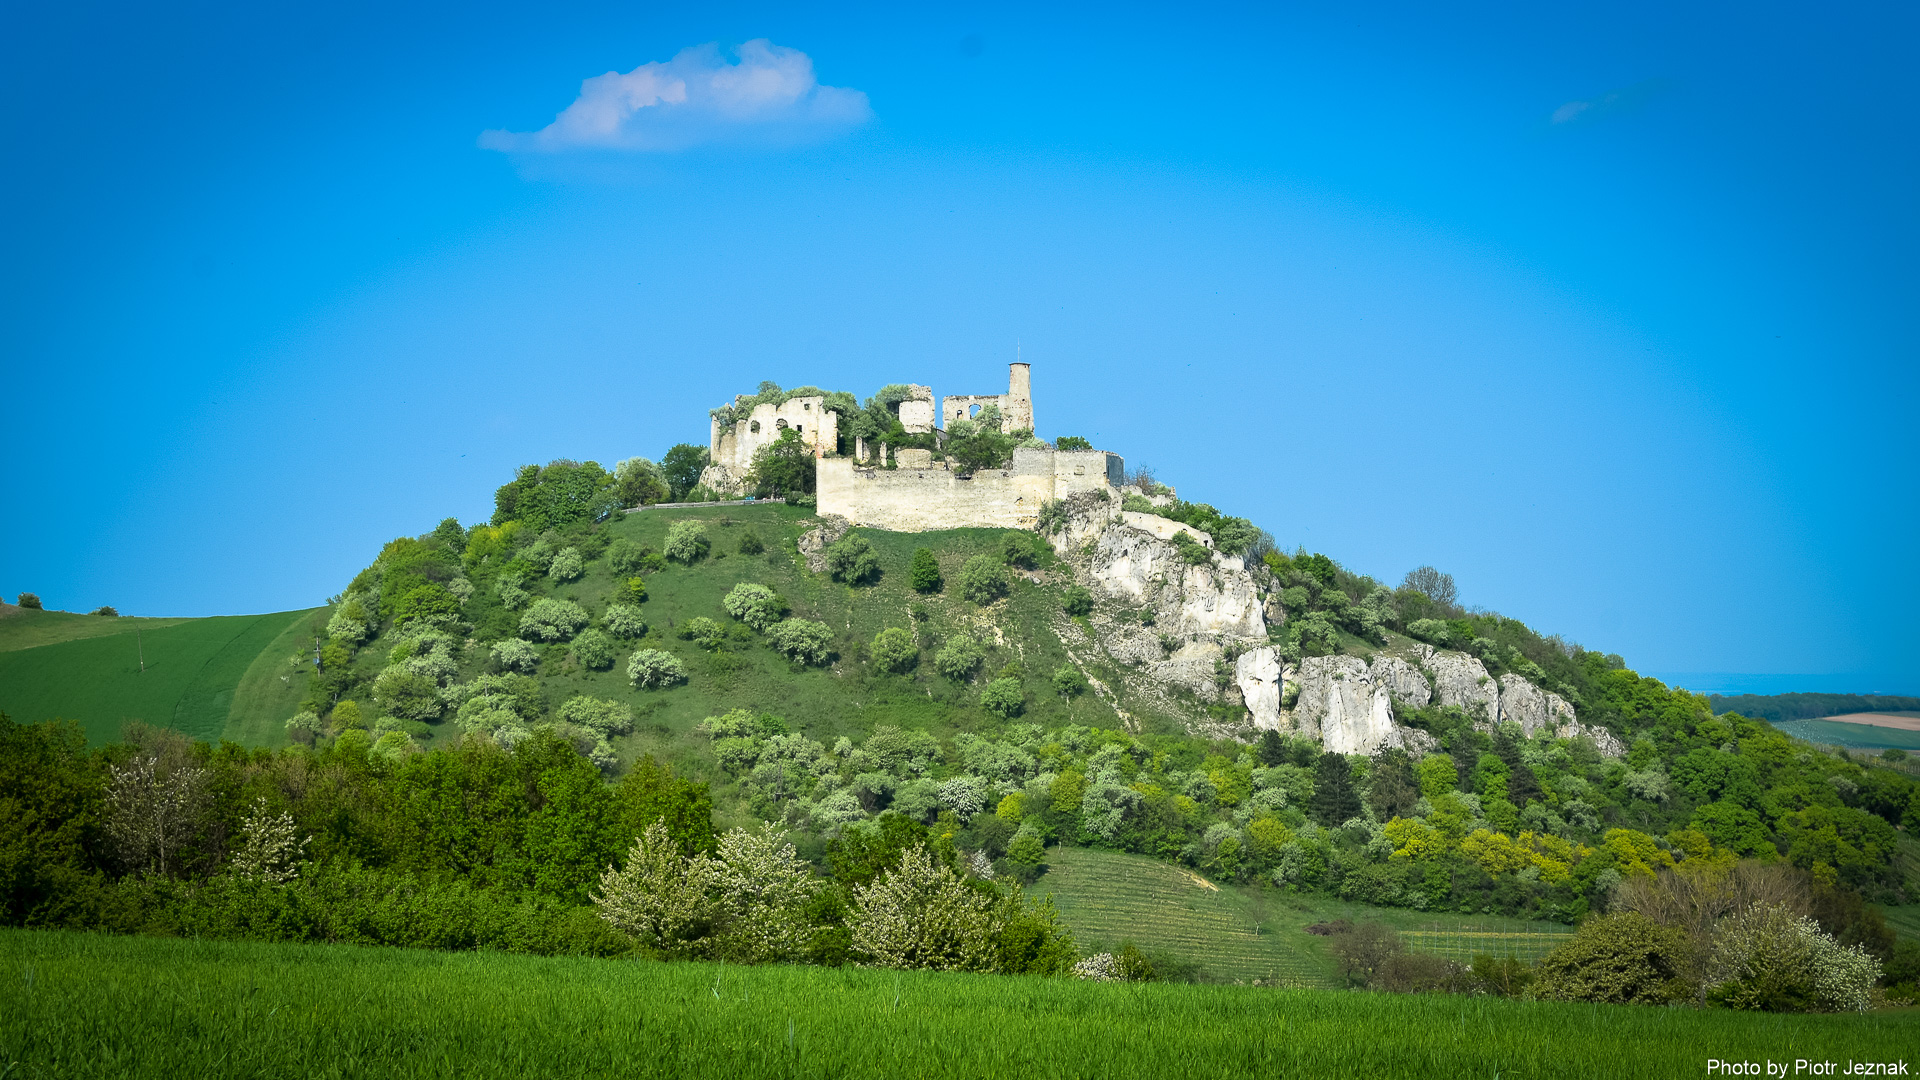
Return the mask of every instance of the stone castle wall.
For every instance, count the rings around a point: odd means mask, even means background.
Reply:
[[[841,516],[858,525],[909,532],[965,527],[1034,528],[1042,504],[1081,492],[1106,491],[1117,512],[1124,463],[1120,456],[1103,451],[1058,451],[1036,448],[1017,449],[1007,469],[979,471],[964,478],[939,461],[912,468],[905,466],[892,470],[862,466],[847,458],[823,458],[817,466],[818,513]]]

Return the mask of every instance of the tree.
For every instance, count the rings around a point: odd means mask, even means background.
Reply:
[[[298,876],[297,864],[311,838],[298,837],[292,815],[284,811],[277,815],[269,814],[265,797],[259,797],[241,823],[242,847],[232,860],[231,868],[236,877],[279,885],[287,884]]]
[[[520,635],[531,640],[552,642],[569,639],[590,621],[590,617],[580,605],[572,601],[549,598],[542,598],[534,603],[522,617],[518,627]]]
[[[936,655],[934,661],[935,670],[944,677],[956,682],[968,682],[978,670],[985,657],[984,649],[974,638],[966,634],[955,634]]]
[[[721,605],[729,614],[757,631],[763,631],[781,618],[786,609],[785,601],[769,587],[755,583],[740,583],[733,587],[723,600]]]
[[[198,831],[210,803],[210,773],[197,766],[183,763],[164,769],[159,754],[136,759],[126,767],[109,766],[106,831],[124,866],[168,876],[179,868],[181,850]]]
[[[374,700],[384,713],[407,720],[424,721],[439,715],[443,706],[438,685],[434,679],[400,665],[386,668],[375,681],[373,687]]]
[[[582,632],[574,639],[572,649],[573,656],[582,666],[592,670],[605,670],[611,667],[616,655],[614,642],[607,634],[599,630],[589,629]]]
[[[957,420],[950,426],[945,450],[948,460],[954,464],[956,473],[965,476],[980,470],[1005,467],[1011,460],[1015,440],[997,430],[997,424],[967,420]]]
[[[1062,452],[1081,451],[1089,451],[1094,449],[1093,444],[1087,439],[1077,436],[1061,436],[1055,440],[1055,449]]]
[[[1333,934],[1329,942],[1329,952],[1333,954],[1343,973],[1351,982],[1363,986],[1368,985],[1383,965],[1393,956],[1404,951],[1398,934],[1390,928],[1378,922],[1362,922],[1343,933]]]
[[[767,643],[794,662],[812,665],[823,665],[831,658],[833,635],[831,629],[823,623],[807,619],[789,618],[771,626],[767,632]]]
[[[669,497],[671,487],[659,467],[644,457],[633,457],[619,461],[614,470],[614,493],[619,506],[623,508],[632,508],[664,501]]]
[[[40,598],[37,594],[29,592],[22,592],[17,595],[16,602],[17,606],[25,609],[42,610],[43,606]]]
[[[119,613],[116,608],[110,605],[104,605],[88,613],[95,616],[114,617],[118,617]]]
[[[1350,766],[1343,755],[1329,751],[1321,755],[1315,769],[1314,793],[1310,806],[1312,818],[1324,827],[1333,828],[1360,814],[1362,809],[1360,800],[1353,789]]]
[[[910,567],[910,585],[916,591],[923,594],[937,593],[943,588],[944,582],[937,559],[930,549],[922,547],[915,550]]]
[[[900,969],[983,971],[993,968],[996,926],[991,898],[973,888],[949,867],[934,859],[923,845],[902,851],[899,865],[868,885],[854,887],[853,948],[876,966]]]
[[[724,926],[717,943],[723,955],[743,962],[762,963],[800,959],[812,935],[805,914],[818,886],[807,861],[797,858],[793,844],[783,842],[773,826],[763,824],[756,833],[737,828],[729,831],[718,843],[718,868],[714,876]]]
[[[670,524],[665,540],[664,551],[666,558],[684,564],[690,564],[705,556],[712,546],[705,534],[705,524],[696,520],[681,520]]]
[[[1093,600],[1091,592],[1084,586],[1075,585],[1068,588],[1062,596],[1062,611],[1070,616],[1083,617],[1089,615],[1093,608]]]
[[[548,571],[549,576],[557,581],[566,582],[577,580],[584,572],[584,560],[580,551],[577,547],[568,546],[561,549],[556,553]]]
[[[1060,668],[1053,674],[1052,681],[1055,691],[1062,696],[1070,699],[1085,693],[1090,687],[1085,675],[1076,667],[1070,664]]]
[[[1453,613],[1457,602],[1457,589],[1452,575],[1440,572],[1431,566],[1423,565],[1407,573],[1403,582],[1403,587],[1412,589],[1424,595],[1442,612]]]
[[[1019,681],[1013,678],[998,678],[991,681],[982,692],[980,705],[988,711],[1007,719],[1019,716],[1024,710],[1024,697]]]
[[[990,555],[982,554],[970,558],[963,566],[960,578],[961,592],[964,599],[980,605],[990,604],[1006,596],[1010,589],[1010,583],[1003,561]]]
[[[1383,749],[1375,754],[1369,772],[1367,804],[1372,807],[1378,820],[1384,822],[1409,813],[1422,794],[1411,761],[1403,749]]]
[[[662,821],[650,823],[630,848],[623,867],[610,867],[601,877],[599,892],[592,899],[601,918],[610,925],[663,952],[690,955],[712,931],[721,914],[713,889],[718,867],[705,853],[682,854]]]
[[[614,477],[595,462],[577,462],[560,458],[544,466],[529,465],[520,467],[514,480],[496,490],[496,509],[492,523],[497,527],[509,520],[517,520],[536,532],[604,519],[619,506],[614,491]]]
[[[91,852],[98,849],[104,799],[105,764],[87,749],[85,735],[73,721],[19,725],[0,712],[0,803],[6,827],[0,829],[0,920],[11,926],[50,924],[94,873]]]
[[[833,580],[854,584],[872,583],[878,581],[881,571],[879,559],[867,537],[856,533],[849,533],[827,547],[824,553],[827,568]]]
[[[675,501],[682,500],[698,483],[701,475],[709,462],[709,450],[704,447],[682,443],[671,447],[661,461],[660,472],[670,489],[671,499]]]
[[[627,671],[630,682],[637,688],[656,688],[687,682],[687,675],[684,667],[677,658],[660,649],[642,649],[635,651],[630,657]]]
[[[1665,1004],[1692,996],[1682,976],[1686,966],[1687,943],[1684,931],[1661,925],[1636,912],[1589,917],[1570,942],[1560,946],[1542,960],[1534,993],[1542,999],[1629,1004]]]
[[[816,463],[812,450],[807,447],[797,430],[788,428],[774,441],[761,447],[754,452],[747,480],[758,497],[780,497],[790,493],[811,494],[815,491]]]
[[[614,791],[614,800],[620,826],[629,835],[637,836],[657,821],[665,827],[676,849],[684,855],[713,851],[715,844],[711,794],[707,784],[677,777],[670,766],[660,764],[649,753],[636,762]]]
[[[743,555],[759,555],[765,551],[765,544],[755,531],[749,529],[743,531],[738,542],[738,552]]]
[[[911,631],[896,626],[881,630],[875,637],[870,645],[870,654],[876,667],[890,673],[903,674],[914,666],[918,658],[918,645]]]
[[[627,603],[613,603],[608,606],[604,619],[606,630],[614,636],[625,639],[636,639],[642,637],[647,633],[648,627],[639,608]]]
[[[1045,543],[1036,535],[1019,531],[1009,531],[1002,534],[1001,553],[1007,565],[1030,570],[1036,568],[1044,557],[1047,550]]]

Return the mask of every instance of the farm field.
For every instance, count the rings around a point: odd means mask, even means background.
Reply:
[[[115,619],[67,615],[93,623],[81,629],[63,619],[36,628],[42,612],[0,620],[12,639],[65,633],[66,639],[0,651],[0,709],[22,724],[62,718],[78,721],[92,743],[116,741],[126,721],[135,719],[180,730],[195,738],[216,742],[230,733],[230,724],[255,733],[255,743],[272,745],[286,716],[252,715],[264,709],[278,710],[282,703],[263,685],[246,694],[238,692],[250,669],[281,636],[304,624],[314,611],[178,620]],[[103,624],[114,633],[94,633]],[[291,690],[294,701],[305,686]]]
[[[1536,960],[1573,933],[1561,924],[1490,916],[1436,915],[1343,902],[1332,897],[1277,894],[1215,882],[1186,869],[1143,856],[1090,849],[1060,847],[1047,850],[1050,869],[1033,887],[1034,896],[1050,895],[1083,951],[1116,948],[1125,940],[1149,952],[1164,952],[1201,965],[1203,976],[1213,980],[1297,987],[1338,987],[1339,975],[1326,950],[1326,939],[1306,932],[1306,926],[1341,918],[1384,922],[1401,932],[1409,949],[1467,962],[1478,952]]]
[[[1904,730],[1899,728],[1830,720],[1801,720],[1774,723],[1775,728],[1791,737],[1819,745],[1840,746],[1852,749],[1901,749],[1920,753],[1920,731]]]
[[[1915,1050],[1911,1010],[1840,1016],[1762,1014],[1222,986],[1097,984],[1033,978],[793,967],[755,968],[302,945],[269,945],[0,930],[0,1074],[12,1077],[718,1077],[1033,1077],[1456,1076],[1669,1078],[1704,1074],[1705,1059],[1910,1060]]]

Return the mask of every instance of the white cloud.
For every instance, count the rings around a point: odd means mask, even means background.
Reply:
[[[506,151],[554,152],[579,149],[671,150],[715,142],[800,142],[842,132],[871,117],[867,96],[858,90],[822,85],[817,81],[809,55],[757,38],[740,46],[733,62],[714,43],[683,50],[670,61],[646,63],[628,73],[611,72],[584,80],[579,97],[548,126],[536,132],[485,131],[480,138],[481,147]]]

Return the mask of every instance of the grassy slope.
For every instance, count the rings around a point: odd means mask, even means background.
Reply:
[[[145,631],[192,621],[182,618],[103,617],[65,612],[21,608],[14,605],[0,603],[0,653],[80,639],[129,633],[136,625]]]
[[[1705,1059],[1898,1060],[1914,1050],[1912,1010],[1845,1016],[1809,1016],[1519,1002],[1496,999],[1171,985],[1119,986],[1041,979],[785,967],[748,968],[313,946],[156,940],[5,929],[0,943],[0,1075],[93,1077],[270,1076],[336,1077],[651,1076],[1022,1077],[1464,1076],[1665,1078],[1704,1074]]]
[[[1163,951],[1199,963],[1208,978],[1302,987],[1338,985],[1336,970],[1326,950],[1326,939],[1304,932],[1308,925],[1338,918],[1383,921],[1401,932],[1411,948],[1469,962],[1475,953],[1512,954],[1535,960],[1572,933],[1568,927],[1495,916],[1427,915],[1411,910],[1374,908],[1322,896],[1287,895],[1207,880],[1185,869],[1138,855],[1063,847],[1049,850],[1050,871],[1033,887],[1035,896],[1050,895],[1083,951],[1114,948],[1127,940],[1149,951]]]
[[[179,620],[149,631],[146,620],[98,620],[117,624],[118,633],[84,636],[0,652],[0,708],[21,723],[60,718],[78,720],[92,742],[113,741],[127,721],[136,719],[177,728],[198,739],[217,740],[227,732],[241,679],[267,646],[309,612]],[[255,694],[243,706],[260,700]]]

